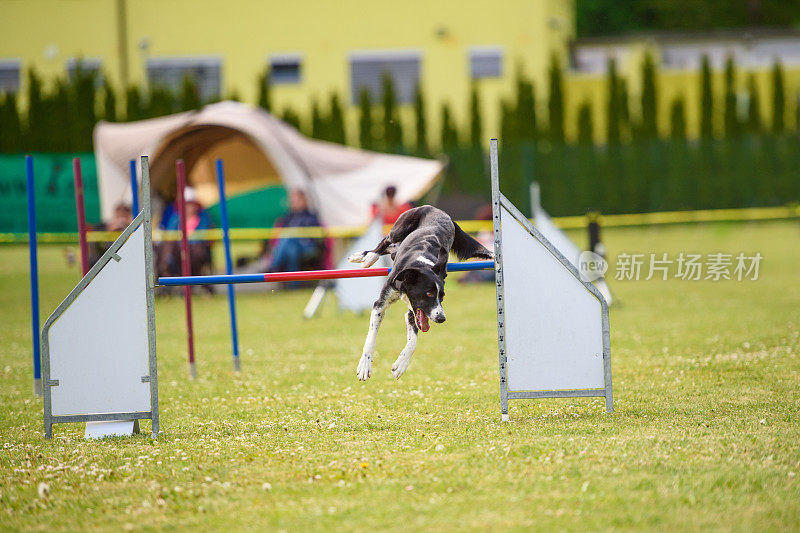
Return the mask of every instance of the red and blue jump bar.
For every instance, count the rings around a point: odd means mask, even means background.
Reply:
[[[168,277],[162,277],[158,279],[158,286],[174,286],[252,283],[319,280],[387,276],[392,268],[381,267],[383,268],[371,268],[320,270],[285,272],[219,275]],[[452,272],[494,269],[494,261],[474,261],[470,262],[447,263],[447,271]]]

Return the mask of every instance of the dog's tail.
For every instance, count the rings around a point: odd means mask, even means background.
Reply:
[[[493,254],[476,240],[465,232],[454,222],[455,230],[455,234],[452,249],[460,260],[464,260],[474,258],[493,259]]]

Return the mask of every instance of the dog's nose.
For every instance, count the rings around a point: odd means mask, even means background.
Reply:
[[[444,314],[438,314],[433,317],[434,322],[438,323],[442,323],[445,322],[446,318]]]

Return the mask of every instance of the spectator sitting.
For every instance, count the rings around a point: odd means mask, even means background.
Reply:
[[[129,226],[133,218],[131,208],[128,204],[120,203],[115,206],[113,218],[106,225],[106,231],[122,231]]]
[[[199,230],[211,229],[213,225],[209,215],[199,202],[195,190],[191,187],[186,187],[184,195],[186,207],[186,218],[187,234],[189,242],[190,275],[200,275],[206,268],[210,269],[212,264],[211,249],[211,242],[199,239],[194,233]],[[181,263],[180,241],[171,240],[160,243],[157,252],[156,264],[158,276],[174,276],[182,274]],[[166,230],[180,231],[180,218],[175,209],[175,213],[162,222]],[[202,286],[209,292],[213,292],[213,286]]]
[[[96,225],[92,229],[96,231],[109,231],[120,232],[129,226],[133,219],[131,208],[126,204],[120,203],[115,206],[113,217],[109,222]],[[102,254],[114,243],[110,242],[99,242],[89,243],[89,263],[91,267],[99,260]]]
[[[312,262],[318,264],[324,248],[323,240],[305,237],[299,238],[286,237],[278,239],[272,246],[273,251],[269,271],[275,272],[296,271]],[[289,197],[291,211],[276,221],[276,226],[283,227],[320,227],[320,222],[316,214],[310,210],[305,193],[301,190],[291,190]]]
[[[196,230],[203,230],[210,229],[212,225],[211,219],[207,212],[198,201],[195,189],[191,187],[185,187],[184,197],[186,209],[186,216],[187,234],[190,242],[199,242],[197,237],[191,237]],[[170,216],[166,223],[166,229],[171,230],[180,230],[180,218],[177,212],[172,216]]]
[[[407,211],[414,206],[409,202],[401,204],[397,204],[395,200],[397,189],[393,186],[388,186],[385,190],[379,204],[374,204],[372,210],[373,218],[380,217],[384,225],[393,225],[403,212]]]
[[[165,203],[161,214],[161,218],[158,225],[159,229],[163,230],[167,230],[168,226],[173,223],[173,219],[177,220],[174,223],[178,224],[177,219],[178,215],[176,205],[173,201],[172,203]]]

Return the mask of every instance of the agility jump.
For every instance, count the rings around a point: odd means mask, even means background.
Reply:
[[[158,277],[158,286],[175,286],[221,284],[238,284],[268,282],[310,281],[321,280],[388,276],[393,268],[390,267],[324,270],[317,270],[290,272],[259,273],[247,274],[168,277]],[[453,262],[447,264],[447,272],[453,272],[487,270],[494,268],[494,261],[474,261],[472,262]]]
[[[155,279],[153,267],[148,156],[141,156],[142,211],[47,320],[42,331],[42,358],[45,434],[50,439],[54,423],[151,419],[153,437],[159,432],[154,290],[157,285],[178,286],[388,276],[391,268],[374,268],[235,275],[167,277]],[[609,413],[612,409],[612,395],[608,306],[596,287],[582,280],[574,266],[500,193],[496,139],[491,140],[491,171],[494,238],[494,260],[447,264],[448,272],[495,268],[501,413],[508,420],[508,399],[603,396]]]

